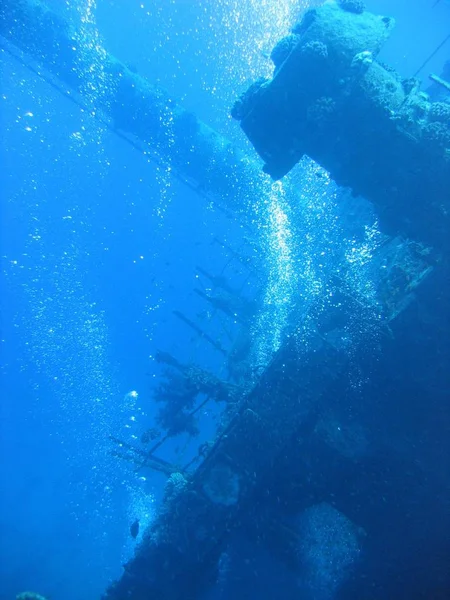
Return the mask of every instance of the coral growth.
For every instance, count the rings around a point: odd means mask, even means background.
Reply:
[[[273,49],[270,57],[276,68],[279,68],[289,55],[292,50],[300,39],[298,35],[294,34],[291,34],[281,39]]]
[[[164,492],[164,501],[169,502],[186,489],[187,481],[183,475],[179,472],[175,472],[170,476],[165,485]]]
[[[308,9],[304,14],[300,22],[295,25],[292,30],[292,33],[300,35],[304,33],[314,21],[317,15],[317,9]]]
[[[364,3],[360,0],[339,0],[339,4],[343,10],[357,14],[360,14],[364,12],[365,8],[366,8]]]
[[[198,393],[198,387],[182,375],[174,370],[168,370],[165,372],[163,381],[157,387],[154,394],[154,399],[158,402],[164,403],[156,417],[157,424],[172,436],[185,432],[192,436],[198,435],[198,427],[196,422],[195,415],[191,412],[194,406]]]
[[[227,464],[217,464],[211,471],[206,481],[203,486],[203,490],[207,496],[212,502],[226,506],[231,506],[236,504],[238,500],[240,491],[240,484],[239,477]]]
[[[443,124],[447,124],[448,127],[450,127],[450,104],[443,102],[435,102],[431,104],[428,116],[430,123],[438,122]]]
[[[302,568],[302,579],[308,591],[308,597],[321,598],[333,598],[339,587],[351,574],[355,564],[360,557],[362,541],[365,535],[364,530],[360,529],[342,513],[327,503],[321,503],[308,508],[298,517],[298,558]]]
[[[372,65],[373,61],[373,56],[372,52],[368,51],[363,51],[356,54],[352,60],[351,67],[353,69],[359,69],[360,71],[365,70]]]
[[[301,47],[301,53],[303,57],[310,59],[315,59],[324,60],[328,58],[328,51],[327,46],[323,43],[319,41],[312,41],[305,44]]]
[[[329,123],[334,112],[336,107],[335,101],[330,97],[320,97],[308,108],[307,115],[308,122],[319,128],[323,128]]]
[[[423,134],[423,138],[430,146],[432,148],[436,150],[441,150],[446,148],[450,148],[450,128],[443,123],[436,121],[437,122],[428,123],[422,130]]]

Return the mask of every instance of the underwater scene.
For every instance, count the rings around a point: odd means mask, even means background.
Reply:
[[[444,0],[0,0],[0,257],[1,341],[0,372],[0,600],[450,600],[450,1]]]

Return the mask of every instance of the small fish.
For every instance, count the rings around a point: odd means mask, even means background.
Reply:
[[[133,539],[136,539],[139,533],[139,523],[140,523],[139,519],[137,519],[131,524],[130,529],[130,533]]]

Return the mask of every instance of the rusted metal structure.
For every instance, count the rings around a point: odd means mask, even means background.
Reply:
[[[285,176],[305,153],[327,169],[335,181],[374,203],[385,231],[404,234],[448,249],[450,202],[450,104],[443,102],[433,102],[420,89],[420,81],[413,78],[404,79],[393,69],[377,60],[377,56],[395,24],[391,18],[374,15],[364,10],[363,2],[344,1],[329,1],[319,8],[307,11],[290,35],[280,41],[272,53],[275,69],[272,79],[256,81],[233,107],[233,114],[265,163],[264,170],[276,179]]]
[[[409,243],[394,239],[391,253],[372,257],[379,269],[378,290],[388,317],[374,344],[362,341],[355,349],[348,342],[358,302],[341,280],[333,291],[337,300],[300,316],[276,355],[241,400],[195,472],[171,474],[163,507],[119,579],[104,595],[109,600],[195,600],[215,582],[220,559],[235,531],[268,548],[292,569],[301,569],[298,559],[299,532],[292,527],[292,517],[312,505],[327,502],[363,530],[365,558],[339,590],[342,598],[445,598],[450,585],[447,563],[450,527],[448,482],[439,461],[448,445],[448,401],[450,385],[447,236],[450,177],[444,107],[431,104],[412,81],[405,82],[375,59],[393,21],[363,12],[360,1],[343,0],[340,7],[334,1],[306,14],[302,22],[274,52],[275,72],[272,81],[258,82],[235,106],[234,113],[274,177],[283,176],[305,152],[327,168],[337,181],[372,199],[388,229],[436,244],[443,256],[432,275],[427,247],[412,244],[413,252],[395,252]],[[166,93],[150,84],[108,55],[103,70],[115,82],[99,100],[115,129],[151,144],[160,160],[169,162],[201,193],[211,193],[233,207],[259,191],[260,180],[253,162],[235,152],[229,143],[174,103]],[[3,0],[0,10],[0,34],[39,61],[64,83],[80,93],[83,81],[79,68],[80,57],[67,24],[42,4],[28,0]],[[358,370],[364,383],[363,393],[352,386],[350,365]],[[156,462],[156,468],[167,473],[170,465],[138,451],[138,460]],[[171,136],[166,136],[167,111],[173,118]]]

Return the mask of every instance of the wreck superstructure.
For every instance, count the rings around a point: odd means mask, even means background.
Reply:
[[[420,88],[420,81],[414,78],[404,79],[393,69],[376,60],[395,23],[391,18],[376,16],[365,11],[361,2],[326,2],[321,8],[308,10],[289,35],[278,43],[271,54],[275,67],[273,78],[256,81],[235,104],[232,113],[265,163],[264,170],[276,179],[284,177],[305,153],[327,169],[337,184],[350,187],[354,193],[367,198],[376,205],[380,220],[386,230],[444,245],[448,243],[450,188],[450,110],[447,102],[432,101]]]
[[[444,559],[449,548],[448,482],[438,462],[447,440],[449,383],[448,260],[447,234],[450,173],[444,105],[434,106],[412,81],[406,82],[375,58],[393,25],[392,20],[357,10],[345,10],[343,5],[361,7],[360,2],[329,3],[305,15],[303,20],[274,51],[275,78],[259,82],[237,103],[233,111],[274,177],[283,176],[305,153],[323,165],[339,183],[372,200],[388,233],[395,233],[371,259],[378,276],[378,292],[386,316],[375,350],[361,343],[350,352],[348,337],[358,302],[344,281],[336,279],[332,288],[336,303],[318,303],[292,323],[279,350],[235,403],[227,423],[201,457],[200,466],[171,474],[171,466],[158,457],[159,444],[137,454],[137,460],[170,475],[163,507],[119,579],[104,595],[111,600],[195,600],[216,581],[220,560],[235,531],[264,546],[292,569],[302,569],[298,549],[303,531],[292,528],[292,516],[325,504],[354,524],[364,556],[340,591],[343,598],[444,597],[450,585]],[[105,68],[119,81],[100,107],[109,115],[116,129],[153,144],[157,156],[172,160],[182,177],[201,193],[210,193],[232,207],[261,192],[256,165],[158,89],[109,56]],[[79,89],[80,77],[74,67],[74,50],[68,25],[38,2],[5,0],[0,10],[0,34],[45,64],[46,68],[72,88]],[[159,358],[190,379],[207,395],[231,393],[224,382],[190,370],[166,354]],[[356,363],[365,383],[361,393],[351,386],[349,363]],[[174,118],[172,142],[167,144],[163,115],[169,106]],[[205,301],[218,310],[229,310],[222,297],[208,296]],[[178,317],[189,327],[198,327],[180,311]],[[433,518],[424,518],[424,506],[433,507]],[[413,556],[404,549],[409,546],[418,550]]]

